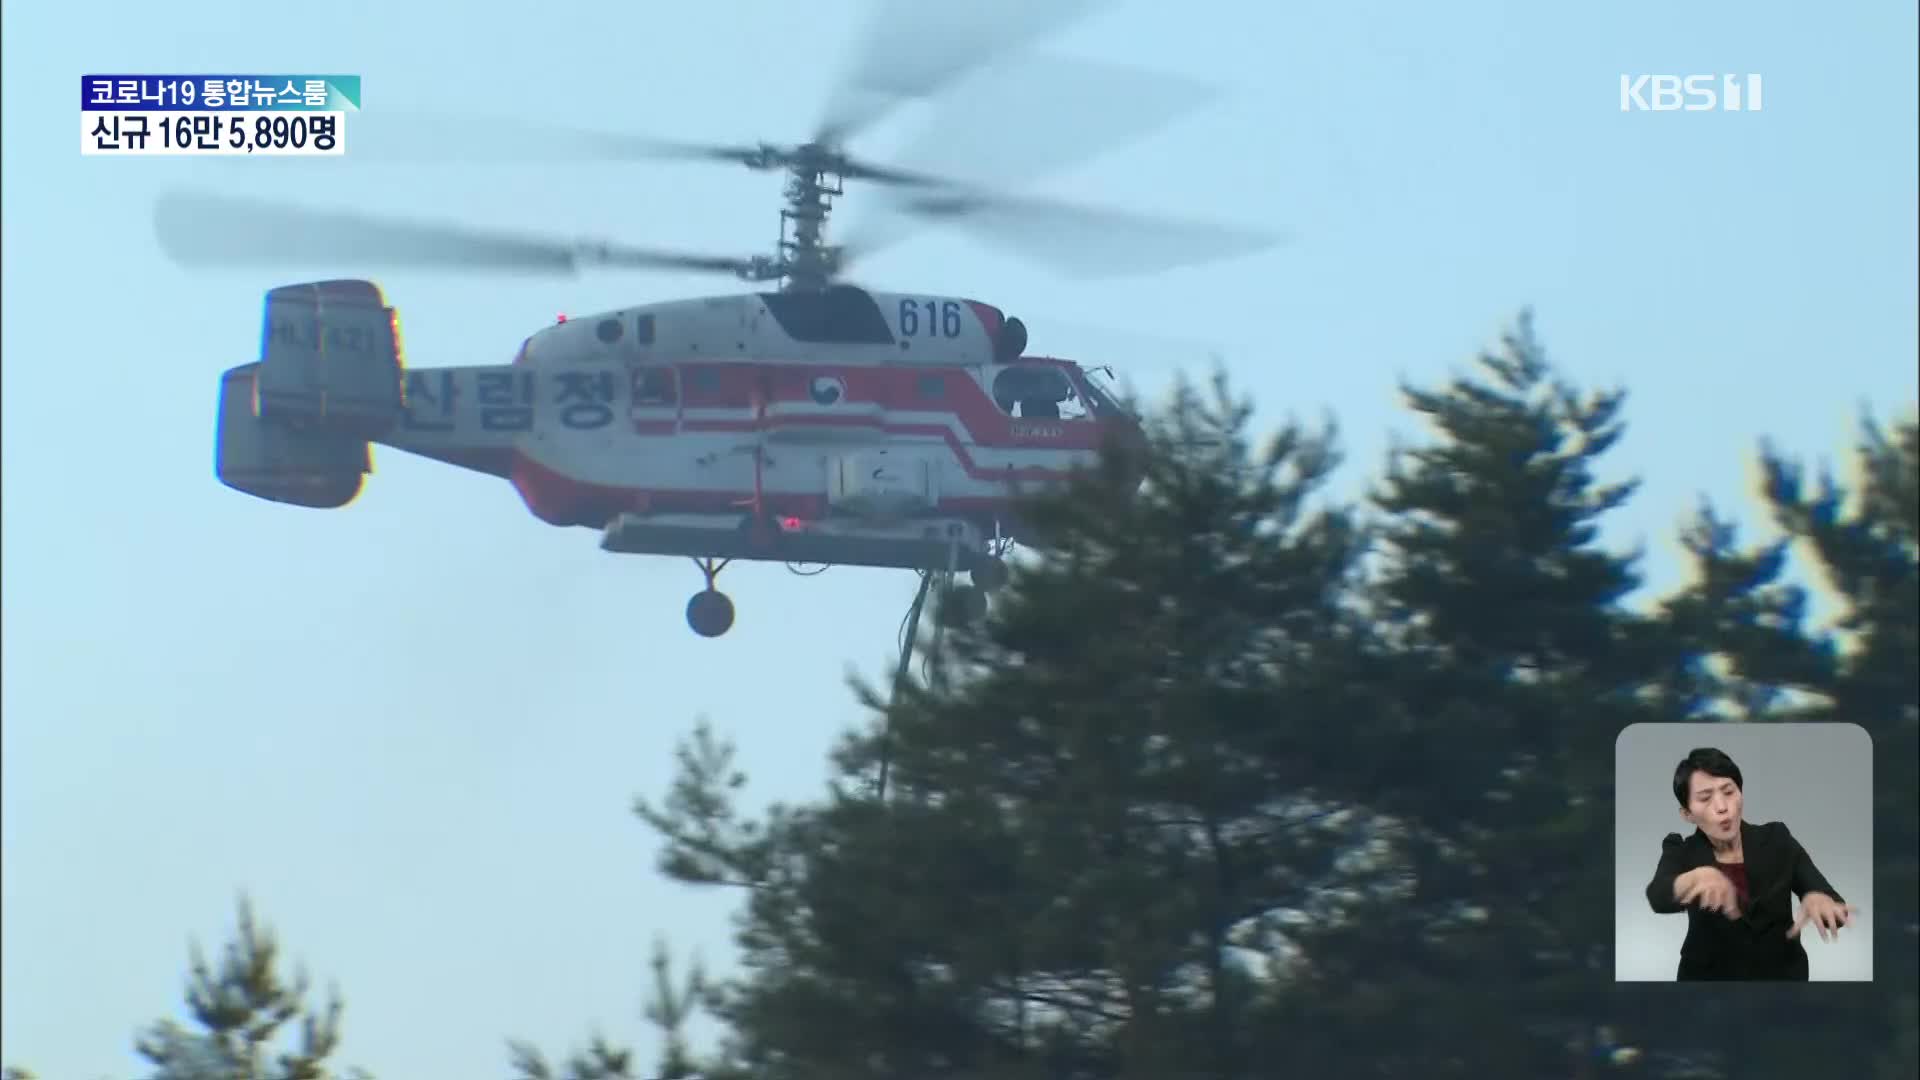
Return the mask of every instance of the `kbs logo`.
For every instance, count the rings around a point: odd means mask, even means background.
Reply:
[[[1620,110],[1624,112],[1639,111],[1696,111],[1757,112],[1762,110],[1762,78],[1759,74],[1737,75],[1635,75],[1621,74],[1620,79]]]

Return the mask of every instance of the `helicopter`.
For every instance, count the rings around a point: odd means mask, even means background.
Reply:
[[[557,320],[530,333],[506,363],[444,367],[407,366],[397,311],[373,280],[344,278],[285,284],[266,291],[260,356],[221,375],[214,457],[219,482],[254,497],[305,508],[341,509],[361,493],[375,444],[507,480],[535,518],[556,527],[595,529],[606,552],[692,559],[705,579],[685,608],[692,632],[713,639],[733,627],[736,609],[716,580],[732,561],[918,570],[950,583],[944,602],[975,618],[1008,575],[1005,558],[1014,543],[1032,544],[1014,509],[1021,494],[1059,484],[1111,448],[1143,445],[1141,425],[1091,366],[1029,351],[1028,326],[998,306],[971,297],[854,285],[841,276],[860,249],[826,242],[826,222],[850,179],[894,189],[901,215],[927,222],[1011,221],[1014,232],[1071,220],[1111,241],[1150,234],[1184,251],[1169,264],[1255,251],[1274,238],[1243,229],[1167,222],[1016,196],[848,155],[847,138],[902,101],[924,97],[1093,5],[1063,3],[1011,8],[996,22],[969,8],[967,22],[996,28],[984,39],[921,32],[888,42],[884,28],[927,16],[928,6],[880,13],[868,49],[804,144],[702,145],[554,130],[547,145],[614,159],[648,156],[727,162],[787,176],[775,254],[740,258],[541,238],[195,193],[164,195],[154,215],[162,250],[183,265],[346,264],[569,273],[592,267],[707,272],[772,286],[758,291],[659,300]]]

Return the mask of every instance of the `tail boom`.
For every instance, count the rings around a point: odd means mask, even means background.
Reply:
[[[216,475],[226,486],[267,500],[314,508],[339,508],[358,496],[371,466],[370,442],[392,429],[402,413],[402,365],[396,316],[375,284],[364,281],[329,281],[279,287],[267,293],[260,360],[227,370],[222,377],[216,439]]]

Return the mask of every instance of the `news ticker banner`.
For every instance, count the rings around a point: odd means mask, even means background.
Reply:
[[[215,155],[340,156],[346,152],[345,116],[360,109],[361,77],[336,75],[84,75],[81,84],[82,155]]]

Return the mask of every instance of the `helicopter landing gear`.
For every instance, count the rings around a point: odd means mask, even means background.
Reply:
[[[695,560],[706,579],[706,588],[690,598],[686,610],[686,618],[691,629],[702,637],[715,638],[725,634],[733,624],[735,611],[730,598],[715,588],[715,578],[730,560],[716,560],[708,558]]]

